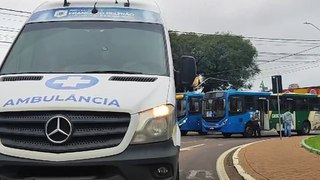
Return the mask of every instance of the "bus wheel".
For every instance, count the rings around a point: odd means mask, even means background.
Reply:
[[[200,135],[207,135],[209,133],[200,131],[197,133]]]
[[[243,134],[244,137],[248,138],[252,137],[253,133],[253,129],[252,125],[248,123],[246,126],[245,131]]]
[[[227,138],[231,137],[232,134],[230,133],[222,133],[223,136]]]
[[[189,131],[186,131],[182,130],[181,133],[182,136],[186,136],[188,132]]]
[[[306,135],[310,133],[311,127],[310,123],[308,121],[304,121],[302,126],[302,130],[297,131],[298,135]]]

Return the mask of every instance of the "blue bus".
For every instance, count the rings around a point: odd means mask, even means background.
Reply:
[[[180,93],[176,94],[177,114],[179,126],[181,133],[182,136],[186,136],[189,131],[197,132],[201,135],[206,135],[207,133],[202,131],[202,110],[201,105],[202,107],[202,101],[204,94],[200,93],[191,92],[187,92],[185,93]]]
[[[203,98],[202,111],[203,120],[202,131],[207,133],[210,132],[221,132],[224,137],[229,137],[233,134],[242,134],[246,137],[251,137],[253,134],[253,128],[254,124],[253,119],[253,114],[258,114],[258,119],[260,126],[261,129],[264,129],[264,125],[268,123],[269,99],[271,93],[267,92],[248,92],[232,90],[227,91],[211,92],[207,92]]]

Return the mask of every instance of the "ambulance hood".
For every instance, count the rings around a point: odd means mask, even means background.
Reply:
[[[7,111],[29,111],[52,110],[98,111],[125,112],[133,114],[167,103],[169,83],[170,78],[166,76],[138,75],[92,74],[67,74],[44,74],[46,75],[32,74],[27,75],[9,75],[1,76],[0,81],[0,106],[2,112]]]

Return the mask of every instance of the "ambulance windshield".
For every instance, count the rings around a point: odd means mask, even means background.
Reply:
[[[31,23],[26,25],[7,57],[0,71],[1,74],[38,73],[83,73],[87,72],[98,73],[119,72],[132,74],[136,73],[141,74],[168,75],[167,60],[164,37],[164,31],[162,25],[147,23],[123,22],[101,21],[65,21],[59,22]]]

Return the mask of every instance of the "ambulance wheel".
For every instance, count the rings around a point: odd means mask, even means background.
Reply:
[[[230,133],[222,133],[222,135],[226,138],[232,137],[230,136],[233,134]]]
[[[188,131],[181,130],[181,134],[182,136],[186,136],[188,132]]]

